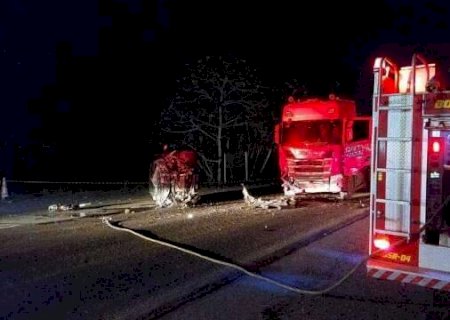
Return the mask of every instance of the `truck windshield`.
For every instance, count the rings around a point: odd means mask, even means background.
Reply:
[[[302,121],[284,122],[281,137],[283,144],[294,145],[304,143],[318,143],[341,144],[342,140],[342,122],[339,120],[313,120],[309,121]]]

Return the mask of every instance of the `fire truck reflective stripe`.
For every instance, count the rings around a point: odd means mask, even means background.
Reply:
[[[371,272],[370,273],[372,277],[379,278],[383,275],[384,271],[382,270],[375,269],[371,269]]]
[[[376,274],[379,270],[372,268],[373,269],[369,269],[368,272],[368,276],[372,277],[376,277],[375,274],[375,272]]]
[[[400,282],[406,283],[410,283],[415,277],[415,276],[407,274],[406,277]]]
[[[416,276],[410,283],[419,285],[420,282],[423,278],[424,277]]]
[[[444,286],[442,286],[437,284],[431,288],[435,289],[438,289],[446,291],[449,291],[450,293],[450,283],[445,283],[447,282],[440,281],[439,284],[447,284]]]
[[[391,280],[403,281],[403,279],[408,275],[406,274],[393,273],[386,279]]]
[[[439,280],[435,279],[433,279],[427,283],[426,286],[428,287],[435,288],[436,284],[440,283],[439,282]]]
[[[442,290],[450,291],[450,283],[449,283],[443,287]]]
[[[438,281],[433,287],[435,289],[442,289],[447,285],[448,285],[447,283],[442,281]]]
[[[432,281],[435,279],[427,279],[425,278],[423,279],[417,283],[418,285],[428,287],[432,287]]]
[[[386,271],[378,278],[381,279],[386,280],[387,278],[393,274],[394,273],[390,271]]]
[[[417,285],[424,287],[440,290],[449,291],[450,293],[450,283],[448,282],[430,278],[399,272],[389,271],[385,270],[381,270],[374,268],[369,268],[367,271],[367,275],[374,278],[385,280],[391,280],[399,282]]]

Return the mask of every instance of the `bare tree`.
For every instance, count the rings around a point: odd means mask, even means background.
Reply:
[[[246,151],[250,143],[260,144],[271,140],[273,121],[272,112],[269,108],[269,100],[266,93],[268,88],[264,87],[254,71],[245,60],[233,58],[215,57],[208,56],[192,64],[186,65],[186,72],[178,81],[177,91],[167,107],[163,110],[161,120],[162,130],[165,135],[170,134],[176,135],[178,141],[195,150],[199,156],[199,165],[209,181],[222,183],[223,161],[223,154],[230,146],[238,150]]]

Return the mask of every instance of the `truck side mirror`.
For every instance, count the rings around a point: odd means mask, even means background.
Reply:
[[[276,124],[274,130],[274,142],[275,144],[279,144],[280,142],[280,124]]]

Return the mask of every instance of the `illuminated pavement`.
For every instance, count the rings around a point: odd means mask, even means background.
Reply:
[[[249,276],[243,275],[231,283],[194,301],[190,301],[166,314],[161,319],[329,319],[424,319],[449,319],[450,300],[446,294],[435,294],[430,290],[419,286],[405,285],[391,281],[383,281],[366,277],[365,266],[363,263],[347,280],[331,291],[322,295],[299,294]],[[260,274],[296,288],[315,291],[324,289],[336,283],[366,257],[368,242],[368,218],[365,218],[306,246],[261,269]]]
[[[13,227],[18,225],[31,224],[37,224],[68,221],[79,218],[97,216],[113,215],[122,213],[126,210],[133,211],[141,211],[145,209],[150,209],[155,207],[154,202],[149,194],[148,190],[140,188],[140,189],[128,191],[94,192],[66,192],[44,193],[36,195],[14,195],[4,200],[0,200],[0,229]],[[219,188],[213,187],[205,187],[200,189],[199,193],[204,200],[214,202],[232,199],[237,199],[242,198],[242,186],[232,186]],[[84,203],[89,204],[84,208],[65,211],[48,211],[49,206],[56,204],[79,204]],[[277,185],[269,184],[256,185],[251,187],[252,191],[270,192],[279,188]]]
[[[117,319],[153,318],[176,313],[183,306],[193,301],[201,301],[204,296],[213,296],[223,288],[245,280],[239,272],[164,246],[150,243],[132,235],[109,228],[96,216],[88,216],[81,219],[43,224],[27,224],[0,230],[0,284],[0,318],[25,319],[59,318],[70,319],[102,318]],[[283,257],[320,239],[333,230],[349,223],[367,218],[367,208],[361,208],[358,202],[337,203],[333,202],[303,202],[298,207],[279,210],[266,210],[247,207],[241,199],[222,203],[206,203],[198,207],[185,209],[177,208],[164,209],[152,208],[114,214],[108,216],[121,226],[135,230],[142,235],[151,236],[195,251],[205,255],[233,262],[253,270],[262,270],[283,261]],[[255,282],[252,287],[261,285]]]

